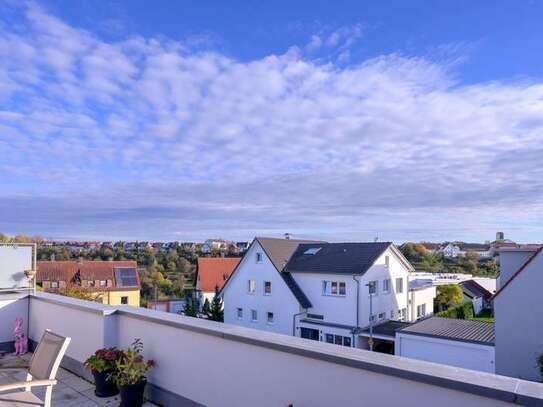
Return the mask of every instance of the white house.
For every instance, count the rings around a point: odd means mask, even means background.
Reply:
[[[256,238],[223,289],[222,293],[225,306],[225,322],[270,331],[349,346],[366,348],[368,334],[362,331],[371,324],[378,325],[390,320],[410,321],[417,318],[410,309],[418,309],[420,318],[432,313],[434,287],[420,287],[420,291],[429,290],[430,295],[410,293],[407,275],[414,269],[394,245],[386,242],[364,243],[331,243],[284,239]],[[370,316],[370,296],[372,312]]]
[[[509,250],[500,252],[499,257],[501,270],[500,279],[500,288],[493,297],[494,307],[496,338],[496,373],[528,380],[538,381],[542,379],[538,370],[537,359],[543,352],[543,298],[541,288],[543,284],[543,246],[530,254],[522,250]]]

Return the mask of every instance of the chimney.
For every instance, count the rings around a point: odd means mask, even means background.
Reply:
[[[284,236],[285,239],[288,240],[289,240],[291,236],[290,233],[285,233]]]

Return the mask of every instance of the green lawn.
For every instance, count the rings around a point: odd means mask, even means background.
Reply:
[[[494,322],[494,317],[489,310],[484,310],[479,314],[472,319],[475,320],[487,322]]]

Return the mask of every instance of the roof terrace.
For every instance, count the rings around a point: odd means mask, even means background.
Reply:
[[[150,374],[147,396],[150,401],[166,406],[330,406],[359,406],[362,399],[371,406],[410,405],[424,406],[445,405],[478,406],[543,405],[543,384],[344,347],[292,337],[274,334],[162,312],[125,306],[114,307],[52,294],[0,293],[0,346],[7,350],[12,344],[11,322],[18,316],[25,316],[27,334],[31,341],[37,341],[46,328],[72,339],[62,365],[68,373],[90,380],[89,372],[84,369],[83,361],[98,348],[113,346],[125,348],[136,338],[141,338],[145,345],[145,357],[154,359],[157,364]]]

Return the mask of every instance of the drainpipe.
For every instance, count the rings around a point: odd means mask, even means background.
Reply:
[[[352,276],[353,280],[357,283],[356,305],[356,328],[354,329],[358,329],[359,327],[359,300],[360,284],[360,280],[357,280],[355,276]],[[354,330],[352,335],[353,337],[353,343],[354,347],[356,347],[355,338],[355,333]]]
[[[307,309],[304,309],[304,311],[298,313],[293,315],[292,331],[292,335],[295,336],[295,323],[296,317],[297,317],[303,314],[307,313]]]

